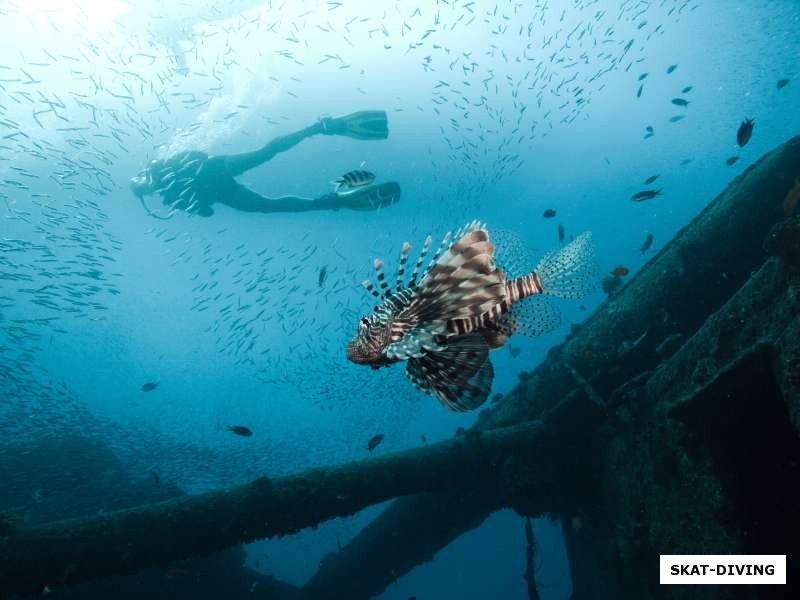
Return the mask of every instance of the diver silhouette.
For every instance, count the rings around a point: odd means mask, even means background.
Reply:
[[[304,140],[315,135],[339,135],[362,140],[379,140],[388,138],[387,115],[382,111],[361,111],[342,117],[323,117],[310,126],[299,131],[275,138],[259,149],[241,154],[211,156],[201,151],[186,151],[165,159],[155,160],[130,181],[131,189],[151,216],[163,219],[171,217],[175,211],[180,210],[206,217],[214,214],[212,205],[217,202],[245,212],[265,213],[347,209],[367,211],[386,207],[398,201],[401,195],[400,186],[395,182],[366,185],[346,192],[330,193],[317,198],[308,198],[295,196],[265,197],[236,182],[236,177],[270,160],[280,153],[289,150]],[[150,211],[144,202],[144,195],[160,194],[163,204],[172,210],[167,217],[161,217]]]

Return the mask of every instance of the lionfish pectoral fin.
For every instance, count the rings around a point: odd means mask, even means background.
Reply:
[[[420,321],[466,318],[481,315],[501,302],[505,293],[504,287],[505,277],[502,271],[496,268],[494,260],[494,246],[489,239],[488,233],[479,223],[472,223],[464,229],[462,234],[448,247],[447,251],[430,266],[420,284],[414,304],[414,309],[420,316]]]
[[[448,345],[441,350],[426,352],[421,357],[409,359],[406,372],[410,380],[424,392],[434,394],[445,407],[456,412],[465,412],[476,409],[484,403],[489,395],[494,374],[489,357],[489,348],[483,336],[478,333],[448,339]]]
[[[446,323],[442,322],[429,323],[415,328],[411,325],[395,319],[392,324],[393,333],[403,331],[398,340],[386,347],[384,354],[389,358],[399,360],[406,360],[421,356],[426,350],[442,350],[441,346],[437,342],[437,338],[446,331]]]

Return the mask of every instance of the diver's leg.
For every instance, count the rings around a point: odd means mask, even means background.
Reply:
[[[279,212],[304,212],[314,210],[319,210],[323,207],[318,206],[315,199],[293,196],[286,196],[278,198],[269,198],[261,195],[243,186],[238,186],[236,190],[218,198],[218,202],[244,212],[274,213]]]
[[[321,121],[299,131],[273,139],[260,149],[250,152],[224,156],[226,170],[231,176],[235,177],[270,160],[279,153],[289,150],[305,139],[324,132]]]
[[[220,157],[224,159],[225,167],[227,171],[231,176],[235,177],[270,160],[279,153],[287,151],[302,141],[317,134],[332,135],[341,135],[362,140],[382,140],[388,137],[387,117],[385,112],[372,110],[358,112],[340,117],[323,117],[317,122],[297,132],[276,138],[257,150],[250,152]]]
[[[275,198],[266,197],[240,185],[228,194],[218,197],[217,201],[242,211],[247,212],[273,213],[280,212],[302,212],[322,210],[332,210],[347,209],[364,211],[380,209],[397,202],[400,197],[400,187],[394,181],[350,194],[340,194],[332,193],[316,198],[309,198],[294,196],[286,196]]]

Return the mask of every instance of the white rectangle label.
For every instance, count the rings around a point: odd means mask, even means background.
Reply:
[[[786,555],[660,555],[660,584],[786,584]]]

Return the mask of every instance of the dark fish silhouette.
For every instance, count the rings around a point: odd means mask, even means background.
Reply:
[[[748,143],[752,136],[754,125],[754,120],[750,119],[745,119],[740,126],[737,133],[737,143],[740,147],[744,147]]]
[[[656,174],[658,175],[653,175],[647,178],[644,182],[645,186],[651,184],[656,181],[659,177],[660,175]]]
[[[251,437],[253,433],[249,428],[244,426],[238,425],[231,426],[227,426],[227,430],[239,436],[246,437]]]
[[[629,274],[629,270],[627,267],[623,266],[617,266],[611,273],[612,276],[617,277],[623,277]]]
[[[685,118],[685,115],[675,115],[669,119],[669,122],[674,123],[675,123]]]
[[[319,271],[318,280],[318,286],[320,289],[323,285],[327,277],[327,266],[322,266]]]
[[[639,76],[638,81],[643,81],[648,75],[648,73],[643,73]]]
[[[522,349],[515,347],[510,344],[508,344],[509,353],[511,354],[512,358],[516,358],[520,353]]]
[[[671,102],[673,104],[677,106],[683,107],[687,107],[689,105],[689,101],[686,100],[682,98],[673,98]]]
[[[546,218],[552,218],[557,215],[556,214],[556,210],[552,209],[548,209],[543,212],[543,217]]]
[[[644,84],[640,85],[637,91],[637,98],[640,98],[642,94],[643,90],[643,85]]]
[[[381,444],[384,439],[384,434],[377,434],[370,439],[368,443],[367,448],[369,452],[373,451],[377,446]]]
[[[635,193],[631,198],[632,201],[639,202],[649,200],[661,195],[663,190],[654,190],[645,190]]]
[[[681,93],[685,94],[690,92],[693,88],[693,86],[687,86],[682,89]]]
[[[563,225],[559,223],[558,228],[558,233],[559,243],[563,243],[565,236],[565,230]]]
[[[623,284],[622,278],[609,275],[605,277],[602,281],[601,286],[603,291],[609,296],[615,293]]]
[[[154,390],[158,387],[159,383],[157,382],[148,382],[141,386],[141,391],[145,392],[149,392]]]
[[[776,85],[778,89],[781,89],[787,85],[790,81],[790,79],[780,79],[777,83]]]
[[[649,250],[653,243],[654,239],[654,237],[652,233],[648,233],[641,248],[641,252],[644,253],[648,250]]]
[[[731,166],[737,162],[739,158],[738,156],[731,156],[733,157],[729,157],[726,161],[726,165],[728,166]]]
[[[694,159],[688,158],[681,161],[680,165],[683,166],[690,164],[690,163],[694,161],[692,160]]]
[[[499,402],[504,398],[504,394],[502,393],[496,393],[493,397],[491,401],[492,404],[495,404]]]
[[[678,66],[677,64],[673,64],[668,67],[666,71],[667,74],[670,74],[674,72]]]

